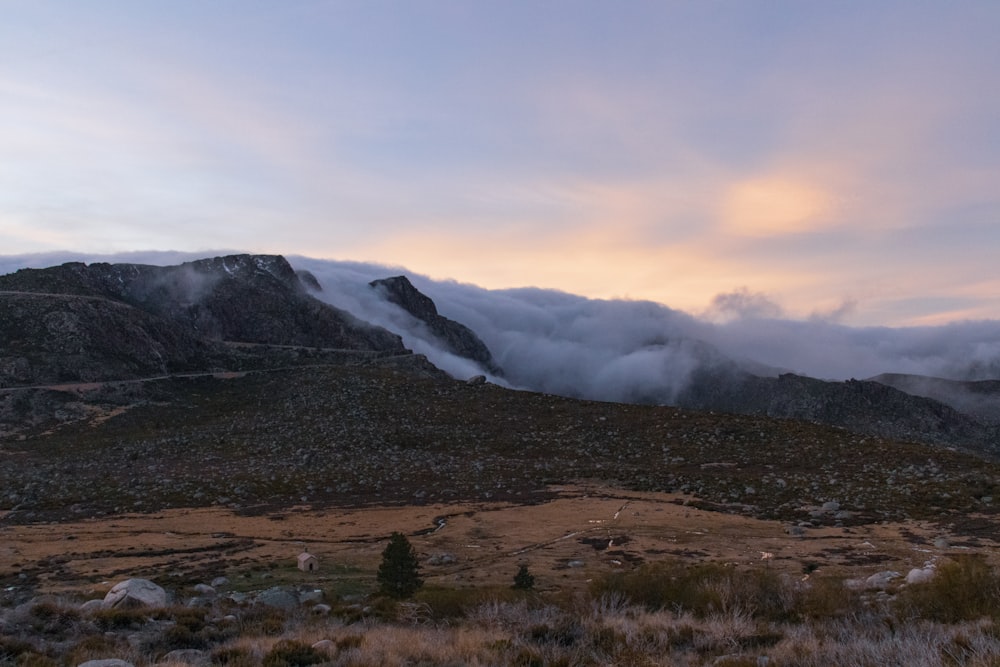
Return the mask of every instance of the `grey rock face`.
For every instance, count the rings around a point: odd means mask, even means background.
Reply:
[[[232,255],[165,267],[132,264],[70,263],[44,269],[25,269],[0,277],[0,340],[6,341],[0,353],[0,387],[126,379],[224,367],[231,352],[222,346],[223,342],[279,346],[293,346],[402,354],[407,353],[399,337],[314,298],[308,292],[319,287],[312,276],[299,276],[282,256]]]
[[[406,276],[397,276],[373,281],[369,284],[378,290],[390,301],[426,324],[435,337],[441,341],[447,350],[457,355],[477,362],[486,370],[495,375],[502,375],[502,371],[485,344],[473,331],[464,325],[439,314],[433,301],[414,287]]]

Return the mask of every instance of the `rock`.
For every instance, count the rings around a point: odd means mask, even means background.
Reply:
[[[485,384],[487,380],[484,375],[476,375],[471,377],[467,380],[467,384],[471,386],[475,386]]]
[[[194,586],[194,590],[198,595],[206,597],[214,597],[216,593],[215,589],[211,586],[204,584],[198,584]]]
[[[439,554],[435,554],[429,557],[426,562],[428,565],[435,566],[453,564],[457,561],[456,555],[449,553],[441,553]]]
[[[822,510],[826,512],[837,512],[840,508],[840,503],[835,501],[829,501],[824,503],[821,507]]]
[[[211,584],[212,587],[217,589],[226,586],[230,583],[228,577],[222,576],[212,579]]]
[[[163,656],[161,662],[175,664],[182,664],[200,667],[206,667],[212,663],[209,654],[205,651],[194,649],[177,649],[169,652]]]
[[[865,584],[867,588],[874,589],[884,589],[888,587],[894,579],[901,577],[900,573],[893,571],[883,571],[872,575],[865,579]]]
[[[139,607],[145,606],[152,607],[166,607],[168,600],[166,592],[162,587],[146,579],[135,578],[123,581],[117,584],[108,592],[103,601],[105,606],[118,608]]]
[[[923,568],[915,568],[910,570],[906,577],[906,584],[916,584],[928,582],[935,576],[936,572],[934,566],[927,566]]]
[[[88,613],[106,608],[107,606],[103,599],[93,599],[85,602],[80,606],[80,610],[86,613]]]
[[[417,319],[425,323],[432,334],[446,350],[458,356],[475,361],[485,370],[497,376],[502,375],[502,371],[485,344],[472,330],[460,323],[440,315],[433,300],[428,297],[415,288],[406,276],[401,275],[373,281],[368,284],[383,294],[388,301],[398,306]]]
[[[78,664],[77,667],[135,667],[132,663],[121,659],[114,658],[110,659],[103,659],[89,660]]]
[[[326,616],[330,614],[332,610],[332,606],[325,604],[321,603],[314,605],[311,609],[311,614],[317,615]]]
[[[284,588],[278,587],[273,587],[258,594],[254,601],[255,604],[264,605],[288,611],[294,610],[299,607],[299,599],[296,594]]]
[[[325,595],[321,589],[312,589],[314,590],[302,591],[298,594],[298,600],[300,604],[313,603],[320,603]]]

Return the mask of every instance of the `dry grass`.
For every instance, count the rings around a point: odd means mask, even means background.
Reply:
[[[958,559],[941,567],[947,578],[902,589],[890,605],[855,594],[843,599],[831,581],[811,581],[810,586],[760,570],[747,573],[742,585],[723,568],[685,568],[675,563],[637,570],[639,581],[670,577],[692,606],[687,611],[668,604],[634,603],[609,580],[595,586],[591,593],[572,595],[525,594],[489,596],[489,591],[455,593],[468,603],[441,616],[432,612],[428,602],[386,603],[378,615],[394,611],[393,619],[369,615],[354,623],[335,615],[320,617],[301,612],[282,614],[251,606],[205,610],[176,607],[119,614],[80,612],[75,602],[48,599],[2,611],[0,618],[0,665],[23,667],[74,665],[89,659],[118,657],[141,667],[154,664],[180,664],[164,659],[174,648],[199,648],[213,664],[228,667],[289,667],[322,663],[336,667],[398,666],[611,665],[698,667],[705,665],[806,667],[868,665],[911,667],[994,666],[1000,663],[1000,628],[989,614],[969,621],[912,620],[896,613],[914,608],[897,601],[915,599],[955,582],[981,576],[979,560]],[[780,615],[766,605],[754,604],[755,597],[776,588],[784,606]],[[260,630],[277,626],[260,620],[281,617],[281,630],[273,635]],[[826,604],[839,611],[834,617],[817,614]],[[202,641],[197,647],[184,644],[193,638]],[[834,602],[816,599],[830,595]]]

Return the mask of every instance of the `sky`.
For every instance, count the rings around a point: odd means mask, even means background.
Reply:
[[[0,254],[248,251],[400,266],[421,275],[494,289],[541,287],[598,299],[651,300],[716,323],[751,317],[872,327],[917,327],[1000,318],[1000,84],[1000,2],[984,1],[842,0],[540,1],[204,0],[0,0]]]

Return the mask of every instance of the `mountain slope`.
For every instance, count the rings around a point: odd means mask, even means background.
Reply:
[[[227,367],[234,353],[221,343],[342,349],[383,354],[407,354],[399,337],[312,297],[287,261],[279,256],[238,255],[195,261],[168,268],[133,264],[71,263],[45,269],[26,269],[0,277],[0,383],[10,386],[74,380],[85,381],[132,378],[174,372]],[[253,353],[243,349],[237,355],[245,358]]]

